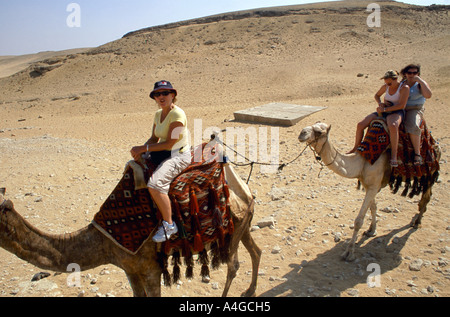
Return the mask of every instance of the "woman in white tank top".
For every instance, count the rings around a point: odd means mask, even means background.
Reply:
[[[381,78],[386,82],[377,92],[374,97],[378,105],[376,112],[369,115],[357,124],[356,136],[354,148],[349,153],[355,152],[363,139],[365,129],[369,126],[370,122],[378,117],[383,117],[386,121],[389,129],[391,148],[391,158],[390,163],[392,167],[398,167],[397,154],[399,134],[399,127],[404,117],[404,111],[409,94],[409,87],[407,84],[398,82],[398,72],[390,70]],[[384,93],[384,102],[381,101],[381,97]]]

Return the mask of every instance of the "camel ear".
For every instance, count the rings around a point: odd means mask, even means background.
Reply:
[[[329,125],[329,127],[327,129],[327,135],[328,135],[331,129],[331,125]]]
[[[0,195],[5,195],[6,191],[6,188],[0,188]]]

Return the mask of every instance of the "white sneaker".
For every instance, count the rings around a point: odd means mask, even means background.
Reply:
[[[169,224],[165,221],[163,221],[161,226],[160,226],[155,234],[152,238],[154,242],[160,243],[165,241],[169,239],[174,234],[178,232],[178,229],[175,223]]]

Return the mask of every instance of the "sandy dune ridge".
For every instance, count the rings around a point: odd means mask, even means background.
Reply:
[[[412,61],[422,65],[422,76],[431,86],[434,95],[426,104],[426,119],[434,137],[438,140],[443,151],[440,181],[436,185],[421,229],[415,230],[407,226],[417,211],[417,197],[412,199],[394,195],[385,187],[378,196],[378,237],[360,240],[357,261],[348,263],[339,259],[352,232],[353,222],[360,207],[364,193],[356,189],[356,181],[339,177],[316,162],[310,150],[280,173],[264,173],[256,166],[249,183],[257,202],[254,223],[271,216],[276,225],[255,230],[252,234],[263,251],[257,296],[341,296],[420,297],[449,296],[449,249],[450,211],[448,165],[449,127],[448,102],[450,95],[450,29],[449,6],[418,7],[389,1],[377,1],[381,8],[381,27],[368,28],[366,7],[372,1],[345,1],[240,12],[130,32],[119,40],[79,52],[55,53],[38,62],[32,57],[0,57],[0,186],[5,187],[17,210],[30,222],[42,230],[54,233],[72,232],[86,226],[119,180],[132,146],[145,142],[149,136],[156,105],[147,96],[154,82],[163,79],[171,81],[179,92],[177,104],[187,112],[191,134],[201,123],[200,138],[206,140],[208,128],[267,130],[268,138],[277,135],[280,162],[288,162],[304,149],[296,140],[302,128],[321,120],[331,125],[330,139],[342,153],[352,149],[357,120],[376,109],[373,96],[382,84],[380,78],[388,68],[398,70]],[[132,296],[123,271],[111,265],[81,273],[81,287],[67,287],[67,274],[53,274],[39,282],[30,282],[33,275],[41,270],[0,249],[0,297],[87,296]],[[325,106],[326,110],[311,115],[292,127],[278,127],[241,123],[233,120],[232,112],[273,102]],[[210,284],[202,283],[198,275],[191,281],[185,279],[178,285],[163,289],[163,296],[219,297],[225,281],[226,270],[225,266],[212,272]],[[241,268],[230,290],[230,296],[239,296],[250,283],[251,261],[243,248],[240,252]],[[381,283],[373,288],[368,285],[373,262],[378,265]],[[247,167],[237,167],[237,171],[246,180],[250,171]],[[25,66],[7,77],[9,70],[21,64]],[[248,156],[248,135],[244,146]],[[369,214],[363,228],[369,226]]]

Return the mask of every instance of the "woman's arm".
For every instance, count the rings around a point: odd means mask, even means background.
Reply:
[[[428,83],[418,76],[416,76],[415,79],[419,84],[420,90],[422,95],[427,99],[431,98],[432,96],[431,88],[429,87]]]
[[[153,129],[152,136],[144,145],[140,146],[136,146],[131,149],[131,154],[134,160],[139,160],[140,156],[144,153],[148,151],[155,151],[172,150],[174,145],[178,142],[181,129],[185,126],[180,122],[174,122],[169,125],[168,138],[163,142],[157,143],[159,140],[155,135],[154,131],[155,127]]]
[[[405,109],[407,101],[409,96],[410,88],[409,86],[405,84],[401,89],[400,92],[400,96],[399,103],[396,105],[392,107],[389,107],[389,111],[392,111],[401,110]]]

